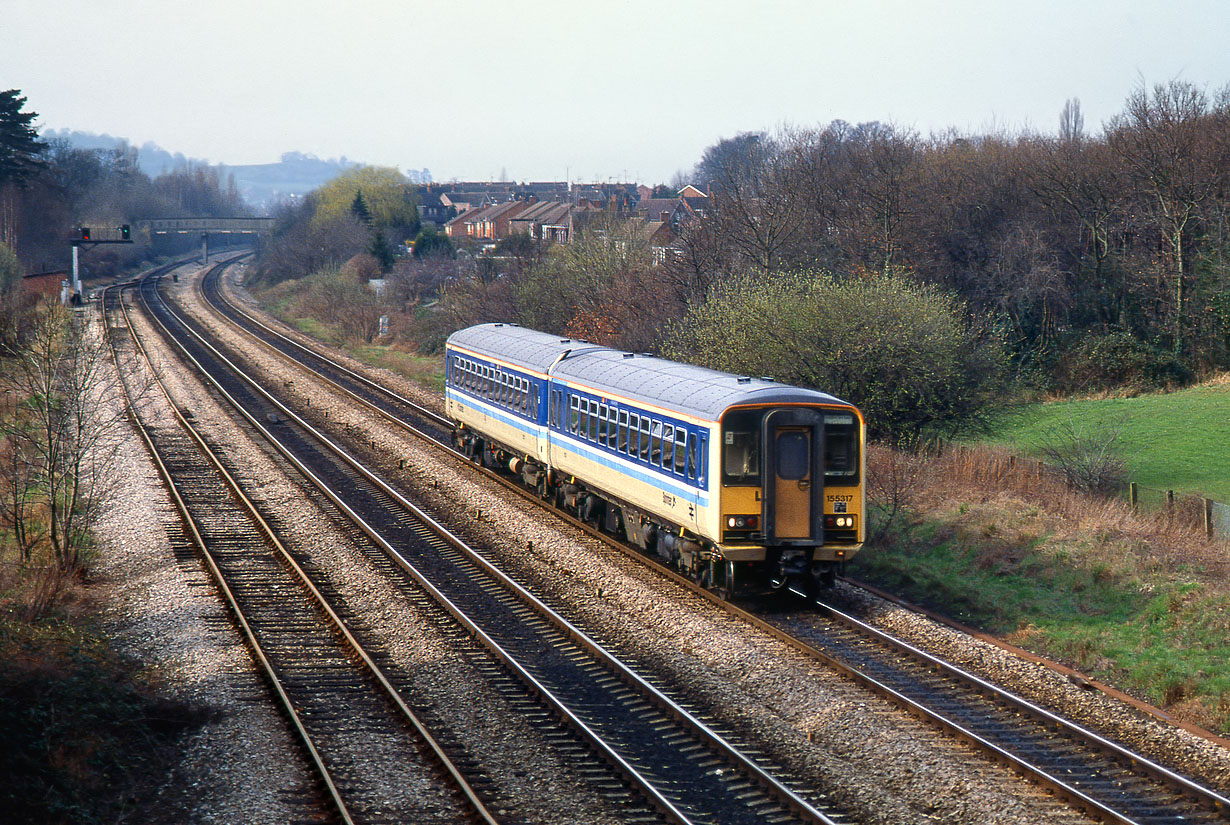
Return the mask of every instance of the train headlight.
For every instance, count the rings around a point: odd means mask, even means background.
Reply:
[[[727,529],[745,529],[752,530],[756,529],[758,522],[758,516],[752,515],[733,515],[727,517],[726,522]]]
[[[856,517],[852,515],[842,515],[838,516],[828,515],[825,518],[825,527],[831,529],[851,529],[855,527]]]

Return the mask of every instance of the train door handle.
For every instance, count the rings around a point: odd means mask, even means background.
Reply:
[[[803,490],[806,490],[810,488],[811,484],[810,480],[804,479],[798,482],[799,488]]]

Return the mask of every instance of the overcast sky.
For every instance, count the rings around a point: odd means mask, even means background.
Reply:
[[[593,180],[630,179],[655,184],[693,166],[707,145],[740,132],[880,120],[919,131],[1054,130],[1066,98],[1080,99],[1088,131],[1097,131],[1136,86],[1181,78],[1214,92],[1230,82],[1230,4],[1222,0],[946,0],[758,0],[347,0],[0,0],[0,89],[21,88],[41,127],[105,133],[217,163],[274,163],[287,150],[431,172],[435,179]]]

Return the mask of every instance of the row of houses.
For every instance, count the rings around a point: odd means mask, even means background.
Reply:
[[[534,191],[516,199],[514,191],[506,192],[506,200],[496,201],[491,192],[483,192],[481,198],[475,198],[474,193],[454,192],[439,192],[440,201],[455,210],[457,214],[443,222],[444,232],[453,240],[466,239],[488,245],[514,234],[524,234],[537,241],[565,244],[571,242],[577,228],[596,212],[610,210],[641,222],[657,255],[661,257],[678,238],[687,223],[703,216],[709,207],[705,193],[689,185],[674,198],[652,198],[652,192],[645,187],[617,190],[595,188],[576,191],[570,199],[539,199]]]

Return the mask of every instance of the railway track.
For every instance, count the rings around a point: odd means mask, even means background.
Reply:
[[[156,465],[184,522],[184,538],[202,560],[300,742],[328,803],[329,817],[347,823],[430,821],[423,797],[410,806],[389,803],[388,782],[411,782],[434,789],[427,794],[434,809],[445,813],[433,821],[496,823],[459,765],[429,733],[376,661],[380,653],[369,653],[348,630],[345,607],[335,607],[337,598],[319,589],[235,481],[223,458],[164,393],[177,419],[172,427],[143,420],[126,369],[120,369],[133,420]],[[104,316],[118,367],[124,352],[144,356],[143,347],[117,287],[104,293]]]
[[[143,301],[167,333],[179,341],[187,356],[270,441],[401,571],[415,599],[427,595],[448,614],[450,623],[465,630],[560,726],[561,751],[600,793],[610,795],[625,821],[767,823],[796,822],[832,823],[849,822],[813,791],[778,775],[746,754],[676,700],[605,650],[603,646],[488,562],[480,548],[470,547],[248,379],[160,298],[154,278],[142,284]]]
[[[856,680],[1055,792],[1096,820],[1118,823],[1230,822],[1230,800],[1141,755],[989,683],[892,638],[831,605],[820,604],[808,623],[769,614],[753,615],[730,604],[726,608],[810,656],[821,659]],[[330,360],[273,331],[226,300],[213,278],[202,284],[203,295],[215,310],[263,341],[274,335],[279,350],[398,424],[434,440],[450,452],[437,415],[347,370],[314,366]],[[666,574],[707,598],[714,597],[650,558]],[[611,538],[558,511],[575,525],[611,543]],[[528,498],[533,496],[494,473],[493,477]],[[645,555],[616,543],[623,550],[645,560]]]

